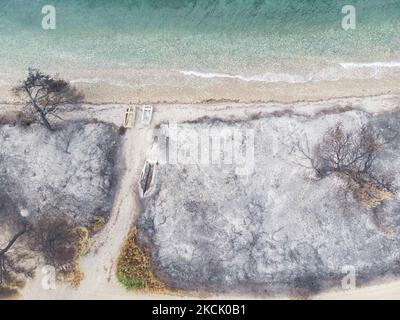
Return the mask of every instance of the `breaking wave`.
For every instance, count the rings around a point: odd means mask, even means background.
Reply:
[[[294,83],[301,83],[323,81],[334,81],[344,79],[361,79],[378,79],[391,74],[400,72],[400,61],[393,61],[391,62],[354,63],[340,63],[330,67],[324,68],[314,73],[306,72],[304,74],[286,73],[280,73],[268,72],[263,74],[253,75],[239,75],[224,73],[203,72],[188,70],[179,71],[182,75],[206,79],[235,79],[247,82],[256,82],[275,83],[279,82]]]

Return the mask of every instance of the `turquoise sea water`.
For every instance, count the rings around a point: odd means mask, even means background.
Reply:
[[[121,70],[126,69],[135,70],[142,75],[148,73],[154,75],[159,69],[165,77],[177,75],[204,79],[230,77],[245,81],[272,81],[302,82],[314,80],[335,80],[348,77],[366,77],[381,76],[386,72],[398,72],[400,68],[400,0],[351,0],[308,0],[116,0],[0,0],[0,75],[21,72],[29,66],[39,67],[49,71],[74,70],[79,78],[79,70],[101,69]],[[41,25],[41,7],[50,4],[56,7],[57,30],[42,30]],[[345,31],[341,28],[342,6],[349,4],[356,6],[357,29]]]

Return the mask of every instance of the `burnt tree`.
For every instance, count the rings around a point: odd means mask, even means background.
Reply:
[[[16,233],[5,247],[4,249],[0,249],[0,285],[2,285],[4,280],[5,275],[7,271],[5,262],[6,260],[6,255],[7,253],[21,236],[27,232],[27,226],[25,223],[23,227],[18,233]]]
[[[341,123],[337,123],[334,127],[328,129],[324,135],[321,142],[315,146],[311,153],[307,144],[307,148],[302,147],[300,143],[297,144],[297,149],[310,163],[316,175],[316,179],[322,179],[332,175],[337,175],[345,182],[342,190],[346,192],[350,191],[357,200],[366,208],[374,208],[384,200],[390,197],[396,191],[393,183],[392,174],[389,172],[380,172],[375,164],[380,153],[384,148],[388,144],[398,135],[396,134],[390,138],[385,138],[381,131],[369,124],[363,126],[358,130],[346,131]]]
[[[57,117],[56,113],[59,108],[63,106],[73,105],[82,101],[84,96],[75,88],[70,85],[70,83],[62,79],[54,78],[49,75],[43,73],[36,69],[29,69],[27,78],[18,86],[13,89],[14,94],[20,97],[27,99],[26,107],[28,108],[38,115],[43,125],[49,130],[53,130],[53,129],[48,119],[49,114]]]

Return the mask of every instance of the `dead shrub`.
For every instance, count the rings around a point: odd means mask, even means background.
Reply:
[[[316,115],[316,116],[329,115],[335,114],[342,113],[354,110],[356,109],[350,105],[347,105],[343,107],[341,106],[336,106],[329,108],[323,109],[317,112]]]
[[[290,116],[294,115],[294,111],[291,109],[285,109],[283,110],[276,110],[270,113],[274,117],[279,117]]]
[[[120,126],[118,130],[118,134],[121,136],[124,136],[127,130],[127,128],[123,126]]]
[[[33,116],[21,111],[16,111],[18,112],[10,112],[6,114],[2,115],[0,115],[0,124],[3,125],[9,125],[18,126],[16,125],[28,126],[35,122],[35,118]]]
[[[12,298],[12,297],[17,295],[18,293],[18,288],[14,287],[7,286],[1,285],[0,286],[0,299]]]
[[[390,191],[380,185],[369,182],[362,184],[356,184],[354,182],[351,186],[351,191],[354,197],[362,207],[368,209],[372,209],[380,205],[383,201],[391,199],[393,195]]]
[[[90,246],[88,229],[83,227],[76,227],[68,218],[52,217],[47,216],[41,218],[33,228],[33,246],[34,250],[38,250],[45,258],[47,263],[55,267],[61,273],[64,281],[70,282],[73,286],[78,286],[83,276],[80,271],[79,261],[81,256],[87,253]]]
[[[98,216],[94,217],[90,224],[89,223],[88,229],[91,235],[93,235],[101,231],[104,227],[106,223],[105,218],[101,216]]]

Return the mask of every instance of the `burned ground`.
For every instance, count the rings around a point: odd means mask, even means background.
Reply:
[[[278,117],[266,117],[250,121],[230,123],[214,122],[186,123],[184,128],[199,129],[255,129],[255,148],[254,171],[248,175],[237,175],[237,165],[197,165],[160,163],[155,171],[156,178],[153,192],[145,197],[143,211],[138,221],[138,239],[142,246],[150,248],[153,267],[157,276],[171,287],[192,290],[238,292],[311,294],[332,287],[340,287],[344,266],[355,266],[358,285],[383,276],[397,275],[400,270],[400,203],[398,195],[373,210],[363,208],[352,198],[345,200],[340,188],[341,183],[334,176],[318,181],[310,179],[312,172],[306,168],[307,162],[296,153],[295,146],[298,141],[308,141],[311,148],[318,143],[326,130],[340,121],[347,130],[359,127],[366,123],[372,123],[389,134],[400,130],[399,112],[374,116],[361,111],[350,110],[339,114],[321,114],[315,117],[289,115]],[[398,136],[380,155],[375,164],[379,170],[389,170],[398,188],[400,181],[399,170],[400,160],[398,154],[400,139]],[[188,137],[180,142],[184,146],[189,141]]]
[[[53,133],[38,124],[4,124],[0,126],[0,247],[1,250],[23,226],[27,228],[26,232],[7,253],[7,278],[13,277],[13,282],[7,281],[12,287],[16,281],[23,283],[26,276],[31,276],[39,262],[42,252],[36,242],[37,225],[57,220],[66,222],[70,227],[89,227],[94,220],[100,217],[106,221],[112,207],[119,168],[119,154],[121,139],[115,127],[105,123],[81,121],[76,121],[58,127]]]
[[[96,215],[107,217],[112,207],[116,180],[116,167],[120,142],[120,137],[111,125],[100,123],[73,122],[58,129],[54,132],[50,132],[41,126],[36,124],[25,126],[1,125],[0,130],[0,172],[1,194],[8,199],[2,206],[1,214],[5,214],[10,206],[14,208],[17,215],[22,210],[27,210],[30,216],[35,217],[43,214],[58,215],[63,215],[73,219],[78,224],[86,224]]]

